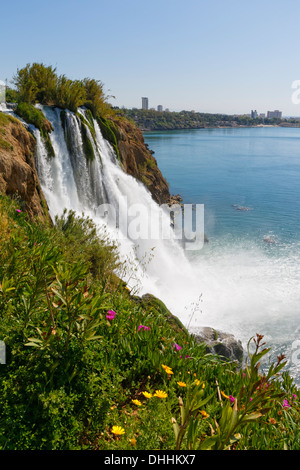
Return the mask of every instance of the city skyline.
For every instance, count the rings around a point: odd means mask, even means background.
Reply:
[[[292,100],[294,82],[300,79],[298,41],[298,19],[300,15],[300,4],[292,0],[254,0],[249,2],[214,0],[207,2],[200,0],[188,0],[183,4],[178,0],[154,0],[149,4],[141,4],[137,0],[119,1],[87,0],[84,5],[77,0],[53,1],[50,9],[47,4],[33,0],[26,3],[16,0],[12,3],[6,2],[1,6],[1,15],[4,20],[1,27],[2,47],[0,51],[0,80],[10,83],[14,74],[28,63],[38,62],[56,67],[58,73],[74,80],[90,77],[101,81],[112,105],[127,108],[140,107],[140,97],[146,94],[157,107],[163,103],[173,111],[189,109],[199,112],[241,114],[253,108],[266,110],[279,109],[287,116],[300,116],[300,100]],[[83,31],[88,20],[88,34],[77,35],[76,31]],[[14,25],[13,34],[9,19],[13,18]],[[53,34],[53,27],[60,34]]]

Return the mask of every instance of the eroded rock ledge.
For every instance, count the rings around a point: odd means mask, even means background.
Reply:
[[[31,217],[39,218],[44,221],[48,219],[48,210],[46,201],[41,188],[35,165],[34,157],[36,146],[36,142],[34,138],[17,119],[3,113],[0,113],[1,120],[0,125],[2,144],[0,147],[0,193],[4,193],[11,196],[19,196],[25,206],[24,208]]]

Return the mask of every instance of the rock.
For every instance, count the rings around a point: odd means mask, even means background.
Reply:
[[[207,352],[219,355],[230,361],[236,361],[240,363],[242,362],[244,352],[241,341],[235,339],[234,335],[220,331],[210,327],[205,327],[198,329],[193,333],[198,343],[205,343],[207,347]]]
[[[276,240],[274,238],[270,237],[264,237],[263,240],[265,243],[272,244],[276,244]]]
[[[36,142],[34,138],[18,120],[7,114],[0,113],[0,126],[1,136],[8,145],[0,148],[0,192],[12,196],[18,196],[24,203],[24,208],[30,217],[42,220],[50,220],[46,201],[41,188],[35,165],[34,156],[36,148]]]

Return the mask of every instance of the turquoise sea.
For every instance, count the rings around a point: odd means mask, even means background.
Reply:
[[[203,285],[203,307],[198,319],[215,326],[230,330],[244,342],[257,333],[264,334],[267,342],[273,349],[274,355],[284,353],[288,360],[288,366],[298,383],[300,383],[300,129],[293,128],[260,127],[252,128],[206,129],[152,132],[144,133],[145,141],[153,151],[159,167],[167,180],[172,194],[181,194],[184,203],[204,204],[205,218],[205,231],[209,241],[200,252],[190,252],[191,263],[204,268],[202,281]]]

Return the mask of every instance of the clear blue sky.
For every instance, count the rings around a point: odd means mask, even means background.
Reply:
[[[255,108],[259,113],[280,108],[284,115],[300,115],[300,106],[292,103],[292,82],[300,79],[300,0],[153,0],[149,1],[141,0],[58,0],[47,1],[27,0],[1,1],[0,12],[0,80],[11,79],[17,69],[33,62],[40,62],[57,67],[57,72],[73,79],[88,77],[99,79],[104,83],[106,92],[117,97],[110,102],[115,105],[129,107],[141,107],[141,96],[148,96],[151,108],[160,104],[175,111],[186,109],[207,112],[236,113],[248,113]]]

